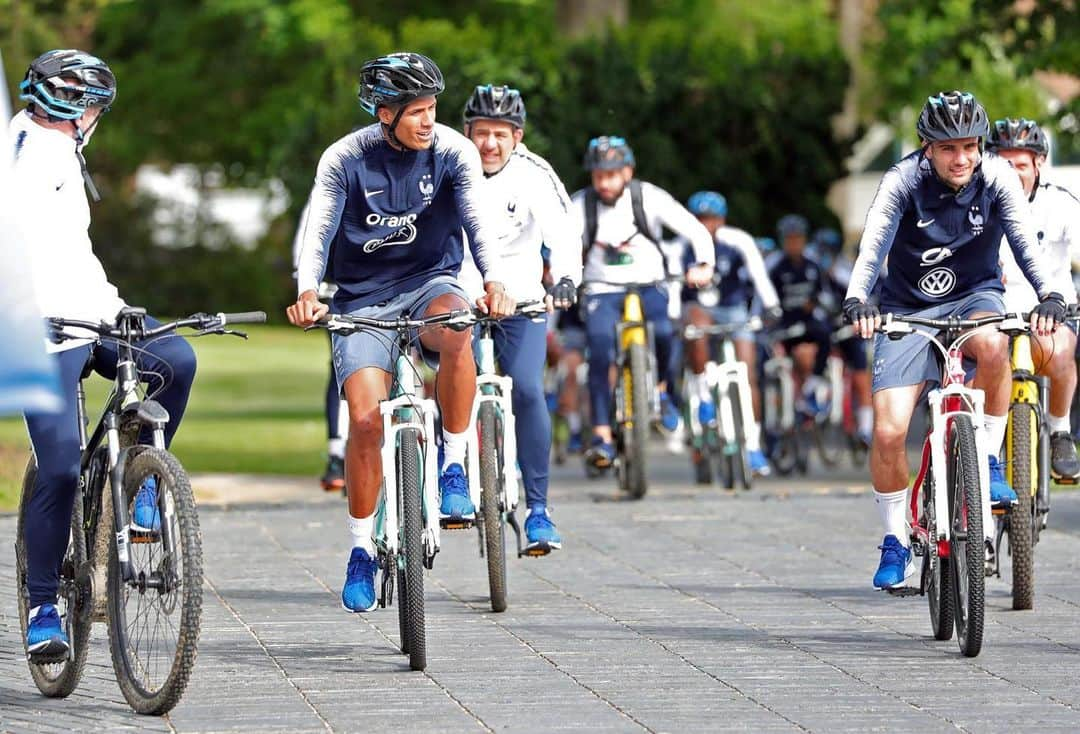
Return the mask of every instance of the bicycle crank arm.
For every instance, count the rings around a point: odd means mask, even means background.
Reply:
[[[378,603],[379,607],[384,608],[393,603],[394,583],[395,573],[390,569],[391,563],[387,556],[382,556],[379,563],[382,573]]]

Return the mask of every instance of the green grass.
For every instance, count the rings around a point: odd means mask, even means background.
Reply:
[[[191,340],[198,354],[198,372],[186,416],[171,448],[189,471],[313,475],[321,471],[326,447],[323,400],[328,368],[328,341],[323,333],[305,333],[294,327],[250,327],[250,341],[226,337],[207,337]],[[0,419],[0,511],[16,508],[29,445],[22,418]],[[97,375],[87,382],[88,401],[92,424],[96,421],[109,384]]]

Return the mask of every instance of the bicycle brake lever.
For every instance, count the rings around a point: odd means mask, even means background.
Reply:
[[[221,334],[235,336],[247,340],[249,338],[247,333],[242,331],[236,330],[230,330],[226,329],[220,331]]]

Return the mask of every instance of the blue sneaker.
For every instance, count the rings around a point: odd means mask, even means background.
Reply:
[[[581,432],[577,431],[578,432],[571,432],[568,437],[566,447],[567,453],[577,454],[583,450],[583,440]]]
[[[661,409],[661,418],[660,422],[664,431],[668,433],[673,433],[678,430],[681,422],[681,416],[670,395],[666,391],[661,393],[660,397]]]
[[[600,436],[594,436],[590,448],[585,454],[585,459],[587,463],[599,469],[609,468],[614,463],[615,457],[615,448],[613,443],[605,442]]]
[[[911,550],[901,544],[896,535],[885,535],[883,543],[879,547],[882,552],[879,567],[874,577],[873,582],[874,587],[880,589],[901,586],[907,578],[914,573]]]
[[[45,659],[58,659],[66,655],[70,646],[68,638],[62,626],[60,616],[54,604],[44,604],[30,610],[27,634],[27,650],[32,658]]]
[[[157,476],[148,476],[143,482],[135,497],[132,521],[132,530],[139,532],[156,532],[160,530],[160,512],[158,506],[158,497]]]
[[[439,480],[439,486],[441,494],[440,517],[446,519],[458,521],[463,520],[471,520],[475,518],[475,508],[470,497],[468,483],[461,464],[454,463],[448,466],[443,472]]]
[[[749,464],[752,474],[762,477],[766,477],[771,475],[771,467],[762,450],[755,450],[753,451],[748,451],[748,458]]]
[[[717,417],[715,405],[712,401],[703,401],[699,403],[698,414],[698,419],[701,426],[705,427],[716,423]]]
[[[342,607],[347,611],[356,613],[372,611],[377,606],[377,599],[375,589],[375,576],[378,565],[376,561],[372,559],[364,548],[354,547],[351,552],[346,572],[346,579],[341,593]]]
[[[1010,486],[1005,478],[1004,467],[999,461],[997,456],[990,454],[989,459],[990,498],[991,504],[1011,504],[1017,502],[1018,498],[1015,492]]]
[[[526,551],[534,550],[548,552],[554,549],[561,549],[561,537],[551,519],[545,505],[536,505],[528,509],[524,525],[527,539]]]

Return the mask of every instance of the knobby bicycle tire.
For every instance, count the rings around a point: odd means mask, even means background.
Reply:
[[[751,473],[749,465],[745,424],[742,419],[743,415],[743,409],[739,387],[736,383],[731,383],[728,388],[732,414],[734,418],[734,425],[736,452],[732,458],[734,465],[734,473],[742,490],[751,490]]]
[[[404,579],[406,584],[399,594],[407,601],[406,616],[406,627],[403,637],[407,638],[408,652],[411,670],[420,671],[426,669],[426,635],[423,576],[424,564],[421,469],[420,465],[419,434],[417,429],[407,428],[399,433],[398,457],[399,501],[402,507],[403,542],[400,547],[405,557]]]
[[[83,673],[87,656],[91,622],[81,611],[75,600],[78,591],[74,584],[74,573],[86,559],[86,547],[83,529],[83,505],[82,492],[76,489],[71,524],[71,538],[62,566],[58,601],[62,602],[70,649],[68,655],[62,662],[28,663],[32,678],[43,695],[55,698],[67,697],[76,689]],[[28,622],[29,602],[26,586],[27,576],[27,561],[25,541],[25,519],[34,490],[37,468],[35,457],[31,456],[25,471],[17,523],[16,541],[17,591],[20,628],[25,653]],[[70,584],[71,596],[64,596],[64,583]]]
[[[1004,517],[1007,527],[1012,576],[1012,605],[1015,610],[1033,609],[1034,580],[1033,545],[1033,503],[1035,488],[1033,458],[1033,442],[1038,435],[1036,413],[1032,404],[1016,403],[1010,407],[1009,454],[1008,459],[1012,474],[1012,486],[1019,500]]]
[[[626,413],[631,422],[628,445],[624,448],[625,452],[623,471],[626,477],[626,488],[632,498],[640,499],[647,493],[647,445],[649,434],[649,393],[648,356],[645,344],[630,344],[628,351],[628,369],[623,371],[623,379],[629,378],[630,386],[624,386],[624,396],[630,401],[629,409]]]
[[[483,402],[479,408],[480,442],[480,470],[482,517],[491,605],[493,612],[503,612],[507,607],[507,584],[506,563],[501,501],[501,480],[502,476],[499,447],[497,441],[498,422],[495,405],[490,402]]]
[[[111,546],[108,580],[109,632],[110,650],[117,681],[127,702],[137,713],[159,715],[170,711],[182,697],[196,660],[201,618],[203,576],[201,534],[193,494],[185,471],[173,455],[163,449],[147,448],[126,462],[122,489],[126,504],[125,514],[129,517],[134,499],[145,478],[157,476],[162,531],[160,540],[146,543],[129,543],[129,551],[136,575],[171,575],[173,587],[167,594],[149,587],[142,591],[124,582],[121,576],[115,542]],[[179,609],[179,616],[175,624],[156,625],[154,631],[149,630],[151,608],[170,614]],[[166,552],[165,531],[172,532],[173,545],[179,556]],[[151,635],[149,641],[132,643],[132,636],[141,634],[141,628]],[[154,653],[154,641],[162,642],[162,670]],[[169,524],[165,509],[172,502],[174,524]],[[126,607],[133,600],[136,614],[130,616]],[[175,643],[165,639],[175,630]],[[160,685],[156,679],[161,671]]]
[[[981,494],[974,430],[969,415],[955,415],[951,421],[948,435],[949,497],[951,531],[950,555],[953,572],[954,619],[960,651],[968,658],[979,655],[983,641],[985,602],[985,541],[982,523]]]

